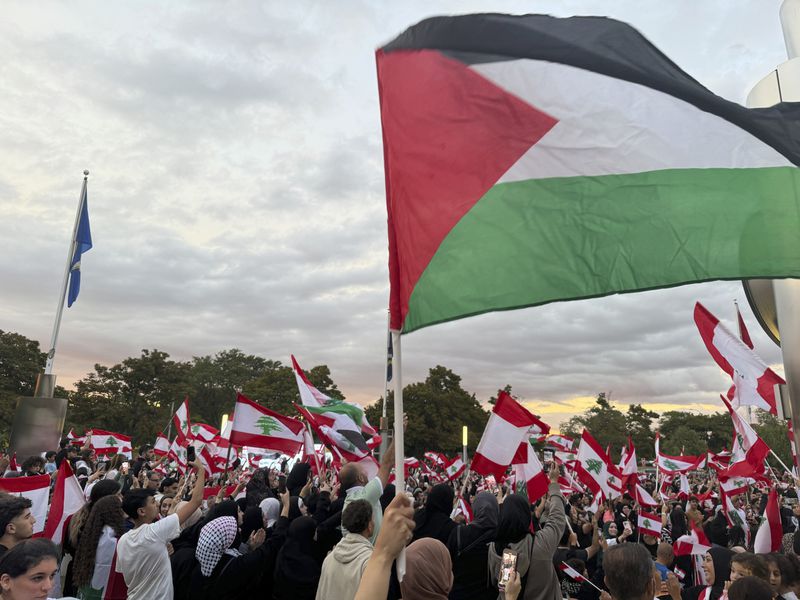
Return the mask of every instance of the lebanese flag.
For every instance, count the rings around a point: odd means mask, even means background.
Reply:
[[[800,117],[780,106],[751,110],[717,96],[691,77],[629,25],[609,18],[479,14],[425,19],[376,51],[389,226],[390,329],[403,332],[486,312],[709,280],[800,276],[800,222],[796,208],[800,151],[790,140]],[[755,223],[768,223],[772,242],[753,239]]]
[[[765,470],[765,460],[770,451],[769,447],[752,428],[734,409],[724,396],[720,396],[723,402],[729,411],[734,427],[734,435],[730,465],[726,472],[726,477],[745,476],[763,474]]]
[[[86,435],[90,435],[90,447],[95,450],[96,454],[100,456],[115,454],[117,453],[130,455],[132,448],[132,444],[131,437],[121,434],[97,429],[93,429]]]
[[[463,473],[466,467],[466,466],[461,457],[457,455],[445,468],[445,475],[448,481],[452,481]],[[473,458],[472,468],[474,471],[474,460]]]
[[[754,345],[751,339],[747,328],[738,306],[738,303],[735,303],[737,315],[737,320],[741,339],[746,346],[752,350],[754,349]]]
[[[501,479],[517,452],[521,443],[527,440],[528,428],[540,421],[506,392],[502,390],[498,392],[497,401],[493,408],[471,464],[472,471],[484,475],[494,475],[496,479]]]
[[[212,442],[220,433],[218,429],[210,425],[203,423],[193,423],[190,427],[190,433],[188,437],[191,439],[203,442]]]
[[[190,427],[189,398],[187,395],[183,402],[178,408],[172,418],[173,423],[175,426],[177,436],[179,444],[183,444],[184,439],[189,438],[191,433]]]
[[[178,437],[176,437],[171,444],[168,454],[168,457],[176,462],[183,471],[188,467],[186,456],[186,448],[178,441]]]
[[[647,534],[660,538],[662,529],[662,521],[660,516],[640,511],[638,515],[637,523],[640,533]]]
[[[636,502],[641,506],[645,507],[654,508],[658,506],[659,502],[654,499],[647,491],[647,490],[637,483],[634,486],[634,498]]]
[[[624,458],[620,469],[622,481],[622,487],[625,489],[629,489],[637,485],[638,479],[638,471],[635,445],[634,447],[631,437],[629,435],[628,440],[628,446],[625,452]]]
[[[158,456],[165,456],[169,453],[170,443],[167,437],[160,433],[157,437],[153,449],[154,453]]]
[[[237,394],[237,398],[231,431],[230,443],[236,445],[243,445],[281,452],[292,456],[301,450],[304,440],[303,432],[305,427],[301,421],[280,414],[260,405],[241,394]]]
[[[562,562],[559,568],[566,575],[572,579],[579,582],[587,582],[587,579],[576,570],[565,562]]]
[[[660,453],[660,435],[657,431],[656,436],[656,457],[657,467],[660,471],[671,474],[682,473],[695,469],[700,461],[702,457],[692,456],[672,456]]]
[[[607,499],[611,492],[608,481],[609,477],[608,466],[610,460],[599,444],[585,428],[581,437],[578,449],[575,471],[581,481],[589,487],[594,495],[601,491]]]
[[[44,530],[47,515],[49,494],[51,479],[50,475],[43,475],[8,478],[0,478],[0,490],[10,494],[27,498],[32,502],[31,511],[36,521],[33,528],[34,537],[40,537]]]
[[[677,496],[678,499],[687,500],[689,499],[691,491],[688,481],[688,478],[685,473],[681,473],[679,477],[680,484]]]
[[[316,450],[312,436],[309,430],[304,427],[303,430],[303,462],[309,463],[315,475],[322,478],[324,474],[324,455],[321,461],[320,457]]]
[[[750,529],[746,518],[746,514],[743,510],[736,507],[731,496],[722,491],[722,509],[731,527],[738,526],[742,528],[745,532],[747,541],[749,546],[750,534]]]
[[[527,441],[523,441],[520,445],[512,461],[517,486],[521,490],[524,483],[529,503],[533,503],[546,494],[548,489],[549,480],[531,444]]]
[[[680,537],[674,542],[673,546],[674,552],[676,556],[691,555],[704,555],[711,548],[711,544],[702,529],[698,529],[691,521],[689,525],[691,532],[688,534]]]
[[[69,461],[63,460],[57,472],[55,484],[49,510],[42,535],[57,544],[61,544],[64,524],[68,518],[79,510],[86,502],[83,491],[71,468]]]
[[[727,394],[734,408],[742,406],[755,406],[776,415],[777,411],[774,388],[775,384],[786,384],[785,380],[771,370],[765,362],[739,338],[731,333],[714,315],[698,302],[695,306],[694,319],[704,343],[716,362],[733,380],[733,385]]]
[[[453,519],[459,515],[459,514],[463,514],[465,518],[465,523],[467,524],[471,523],[473,519],[473,515],[472,510],[470,506],[459,493],[456,500],[456,504],[451,514],[451,519]]]
[[[434,464],[438,466],[445,466],[448,462],[448,461],[445,455],[439,452],[427,451],[422,455],[429,460]]]
[[[764,513],[755,536],[753,552],[757,554],[766,554],[772,552],[776,552],[781,549],[782,534],[782,529],[780,511],[777,498],[777,492],[775,488],[771,488],[768,497]]]
[[[546,444],[558,451],[567,452],[572,452],[574,445],[574,439],[570,437],[557,434],[552,434],[547,436],[546,440]]]

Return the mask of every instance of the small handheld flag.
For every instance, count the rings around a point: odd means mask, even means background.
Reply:
[[[567,576],[576,581],[589,584],[599,592],[601,591],[598,587],[565,562],[562,562],[559,567],[562,572]]]

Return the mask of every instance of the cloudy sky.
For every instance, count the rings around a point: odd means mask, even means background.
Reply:
[[[48,344],[84,167],[90,170],[89,203],[95,248],[84,257],[81,299],[65,312],[55,368],[60,383],[68,386],[91,371],[95,363],[113,364],[146,348],[158,348],[181,360],[233,347],[285,362],[292,351],[305,366],[328,363],[339,386],[349,398],[368,403],[382,393],[388,289],[386,219],[374,50],[414,23],[431,15],[489,12],[608,15],[631,23],[695,78],[719,95],[742,103],[751,86],[786,58],[778,16],[779,0],[679,0],[643,2],[639,0],[324,2],[19,2],[5,4],[0,31],[0,257],[0,330],[15,331]],[[452,368],[483,401],[505,383],[554,425],[583,409],[597,392],[606,390],[619,405],[642,402],[655,409],[716,410],[727,380],[708,355],[691,321],[696,299],[731,324],[738,298],[759,353],[771,364],[780,364],[780,352],[757,327],[738,283],[711,283],[481,316],[421,330],[404,337],[404,381],[419,381],[436,363]]]

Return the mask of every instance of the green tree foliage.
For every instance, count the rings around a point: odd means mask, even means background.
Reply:
[[[70,394],[66,428],[73,427],[78,431],[94,427],[132,435],[136,444],[151,443],[171,418],[170,409],[171,403],[177,399],[182,400],[190,388],[191,363],[171,361],[168,354],[157,350],[142,350],[141,356],[128,358],[110,367],[96,364],[94,372],[76,383],[76,391]]]
[[[437,366],[429,370],[428,376],[424,382],[413,383],[404,387],[403,396],[404,411],[408,417],[408,425],[405,437],[406,456],[420,456],[426,450],[442,451],[451,456],[462,449],[462,426],[467,425],[469,433],[468,449],[471,453],[476,447],[488,419],[488,413],[481,406],[474,394],[470,394],[461,387],[461,377],[443,366]],[[380,421],[382,399],[366,408],[366,414],[370,422],[376,427]],[[394,417],[392,401],[390,396],[388,407],[388,416],[391,424]]]
[[[668,411],[662,415],[660,422],[661,444],[661,451],[666,454],[673,455],[679,455],[682,448],[687,455],[698,455],[709,449],[713,452],[719,452],[725,447],[730,448],[730,442],[732,438],[732,425],[730,417],[727,412],[708,414],[695,414],[683,411]]]
[[[636,449],[638,459],[646,458],[651,460],[654,456],[654,443],[653,424],[655,420],[659,418],[659,414],[653,411],[647,410],[639,404],[633,404],[629,405],[625,416],[626,432],[631,438]]]
[[[753,427],[759,435],[790,469],[793,466],[788,436],[788,426],[786,421],[770,414],[762,410],[756,410],[757,416],[757,424]],[[768,457],[769,464],[778,472],[783,470],[773,457]]]

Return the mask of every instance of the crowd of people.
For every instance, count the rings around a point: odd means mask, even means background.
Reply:
[[[19,475],[54,474],[62,460],[70,461],[86,495],[86,504],[66,521],[60,544],[32,536],[35,524],[30,499],[0,492],[0,596],[3,600],[53,597],[118,600],[194,599],[350,600],[354,599],[559,600],[650,600],[796,600],[800,585],[800,508],[793,479],[773,481],[781,493],[782,550],[758,555],[752,549],[767,495],[755,486],[732,500],[743,520],[735,523],[722,509],[713,472],[696,471],[689,475],[691,496],[678,498],[678,488],[657,491],[655,475],[642,475],[639,482],[658,502],[661,536],[638,530],[639,505],[626,493],[600,504],[592,493],[564,493],[557,464],[550,467],[548,493],[533,503],[522,493],[468,472],[452,482],[429,476],[431,469],[415,471],[406,480],[408,494],[398,494],[391,480],[394,452],[387,451],[374,478],[357,462],[315,476],[310,464],[300,462],[253,470],[246,478],[238,468],[228,476],[236,484],[209,495],[203,464],[193,461],[185,471],[173,471],[145,445],[131,464],[65,444],[61,451],[26,460]],[[703,530],[711,546],[701,554],[675,556],[673,543],[693,529]],[[404,575],[398,577],[398,557],[404,548]]]

